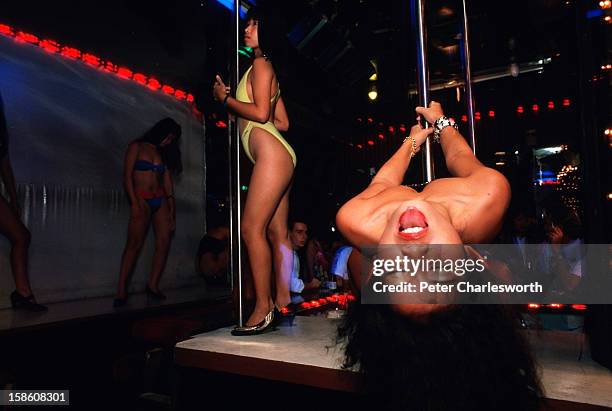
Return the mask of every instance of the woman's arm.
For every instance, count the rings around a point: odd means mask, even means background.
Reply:
[[[138,200],[135,193],[133,179],[133,174],[134,166],[139,150],[138,143],[134,142],[129,145],[124,160],[124,171],[123,176],[124,182],[124,186],[129,199],[132,206],[133,207],[139,204]]]
[[[264,123],[269,120],[271,112],[271,89],[274,72],[272,65],[262,57],[254,59],[252,71],[251,72],[251,82],[253,97],[253,103],[248,103],[242,102],[232,97],[227,98],[226,103],[228,110],[247,120]],[[214,95],[217,101],[224,101],[226,94],[226,86],[218,75],[214,87]]]
[[[440,135],[440,141],[448,170],[454,177],[468,177],[476,171],[486,168],[474,155],[472,150],[463,137],[457,130],[450,126],[443,129]],[[415,108],[417,113],[424,116],[427,121],[432,124],[437,120],[445,115],[441,106],[442,105],[432,100],[428,108],[420,107]]]
[[[171,226],[173,230],[175,227],[176,216],[176,212],[174,192],[173,182],[170,169],[166,168],[163,176],[163,180],[164,190],[166,194],[170,210],[170,214],[172,223]]]
[[[275,107],[274,120],[274,124],[277,130],[283,132],[288,130],[289,126],[289,120],[284,102],[281,96],[277,102]]]
[[[432,128],[424,129],[418,125],[412,126],[412,128],[409,136],[391,158],[381,167],[372,180],[368,189],[361,193],[359,197],[369,197],[376,194],[386,188],[398,186],[402,184],[406,172],[408,168],[413,155],[417,153],[421,145],[432,131]],[[375,189],[369,189],[375,185]]]
[[[18,201],[17,196],[16,185],[15,180],[10,161],[8,153],[0,160],[0,173],[9,197],[9,204],[18,211]]]

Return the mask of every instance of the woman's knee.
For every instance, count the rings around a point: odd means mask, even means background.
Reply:
[[[169,231],[168,233],[164,233],[160,235],[157,235],[155,241],[155,245],[157,249],[165,249],[169,248],[171,241],[171,236]]]
[[[137,251],[141,249],[144,243],[144,237],[136,236],[129,238],[126,247],[127,250],[133,251]]]
[[[288,231],[286,227],[276,226],[270,226],[267,230],[267,237],[270,242],[274,244],[278,244],[282,242],[288,238]]]
[[[258,225],[254,224],[244,221],[241,226],[241,235],[244,241],[247,243],[254,241],[258,239],[265,239],[264,233],[264,229]]]

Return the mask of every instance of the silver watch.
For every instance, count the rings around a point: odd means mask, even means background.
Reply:
[[[451,126],[457,130],[458,130],[458,126],[456,122],[452,119],[450,119],[446,116],[442,116],[434,122],[433,126],[434,130],[433,137],[435,142],[440,143],[440,136],[443,129],[449,126]]]

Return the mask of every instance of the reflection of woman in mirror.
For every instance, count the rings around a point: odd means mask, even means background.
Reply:
[[[347,339],[345,366],[354,366],[358,364],[366,379],[366,389],[389,398],[393,409],[477,409],[537,410],[541,389],[534,363],[526,344],[516,328],[514,319],[503,305],[400,304],[353,304],[338,337]],[[415,125],[400,148],[381,168],[366,189],[343,206],[337,216],[338,227],[350,242],[357,247],[386,245],[441,244],[475,244],[488,242],[498,233],[510,199],[510,186],[502,174],[481,164],[451,120],[445,117],[440,103],[432,102],[428,108],[418,107],[416,112],[433,125],[442,148],[448,169],[454,177],[432,181],[420,193],[401,184],[413,157],[432,130]],[[365,257],[358,252],[351,255],[350,265],[360,267],[358,260]],[[360,290],[361,275],[355,275],[352,279]]]
[[[12,273],[14,277],[16,288],[11,295],[11,303],[13,308],[34,311],[44,311],[48,308],[37,303],[32,292],[28,278],[27,271],[28,250],[30,242],[30,233],[21,221],[21,212],[17,196],[16,185],[8,150],[8,134],[2,98],[0,94],[0,174],[5,190],[8,195],[8,201],[0,195],[0,233],[9,239],[11,245],[10,260]]]
[[[289,283],[293,256],[287,226],[290,188],[297,155],[279,132],[288,130],[289,122],[277,77],[279,58],[285,33],[281,30],[279,20],[252,7],[247,16],[247,25],[244,31],[244,44],[253,50],[254,58],[251,66],[243,76],[236,89],[236,98],[232,98],[221,78],[217,76],[214,88],[214,97],[232,113],[238,116],[242,143],[247,156],[254,164],[242,220],[241,233],[247,249],[255,286],[256,300],[255,308],[243,327],[237,327],[231,332],[235,335],[248,335],[260,333],[270,328],[273,324],[275,305],[280,309],[290,303]],[[271,294],[271,282],[272,260],[276,275],[276,293],[274,301]]]
[[[157,123],[141,137],[129,144],[124,161],[124,185],[131,204],[129,221],[127,242],[122,257],[117,295],[113,306],[118,307],[125,305],[127,298],[127,282],[145,240],[148,228],[152,221],[155,237],[155,250],[151,270],[146,289],[147,295],[161,301],[166,297],[159,289],[159,283],[169,251],[172,233],[175,229],[175,218],[176,214],[172,173],[178,174],[182,171],[181,154],[178,145],[182,127],[170,118],[165,118]]]

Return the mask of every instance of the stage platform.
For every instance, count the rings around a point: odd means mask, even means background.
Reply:
[[[175,348],[175,362],[178,366],[196,368],[307,386],[350,392],[359,390],[360,378],[357,372],[341,369],[342,347],[335,345],[334,338],[339,320],[329,319],[322,315],[314,317],[297,316],[293,327],[281,327],[275,331],[256,336],[235,337],[230,334],[231,327],[218,329],[178,343]],[[533,347],[536,358],[541,367],[543,384],[547,398],[583,404],[612,407],[612,372],[591,360],[583,333],[556,331],[529,331],[528,335]]]
[[[114,296],[90,298],[48,304],[48,312],[30,312],[22,310],[14,310],[10,308],[0,310],[0,335],[54,326],[59,324],[63,325],[80,321],[116,316],[134,316],[166,311],[170,308],[177,308],[224,300],[231,298],[231,289],[216,289],[201,286],[197,287],[187,287],[162,291],[167,295],[167,300],[157,301],[147,298],[145,293],[131,294],[125,306],[118,308],[113,307]]]

